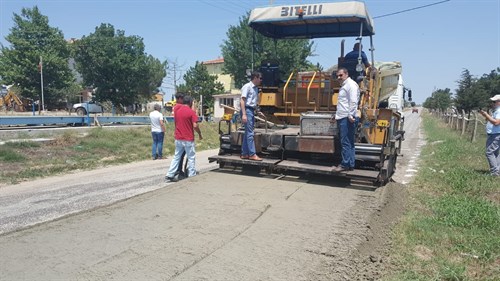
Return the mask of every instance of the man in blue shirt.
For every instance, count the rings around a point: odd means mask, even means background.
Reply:
[[[493,176],[500,176],[500,94],[489,99],[492,101],[492,114],[491,116],[486,112],[482,110],[479,111],[480,114],[485,117],[488,122],[486,125],[486,131],[488,136],[486,143],[486,155],[490,168],[490,174]]]
[[[369,67],[370,66],[370,62],[369,64],[366,54],[362,51],[362,45],[358,42],[359,43],[355,43],[355,44],[352,51],[346,54],[344,58],[344,61],[357,61],[357,60],[359,56],[359,52],[361,52],[361,56],[362,62],[365,66],[365,67]]]
[[[245,128],[245,134],[243,138],[242,144],[242,148],[240,158],[243,159],[247,159],[257,161],[263,161],[260,157],[256,155],[256,151],[255,146],[254,137],[255,111],[257,107],[258,103],[258,96],[259,92],[258,87],[261,83],[262,78],[262,74],[256,71],[251,74],[250,81],[242,87],[241,92],[241,98],[240,102],[242,123],[244,124]]]

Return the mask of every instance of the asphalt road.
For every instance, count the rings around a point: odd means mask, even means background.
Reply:
[[[199,152],[197,165],[204,173],[192,178],[171,184],[162,183],[170,160],[147,161],[44,179],[0,188],[0,266],[0,280],[106,280],[110,279],[195,280],[364,280],[377,279],[383,266],[382,258],[378,257],[380,243],[368,244],[377,235],[387,238],[388,227],[372,224],[374,219],[391,221],[402,211],[397,208],[384,212],[392,203],[397,203],[397,193],[405,188],[400,185],[391,184],[373,191],[318,177],[302,178],[247,175],[213,171],[208,171],[215,166],[207,163],[207,157],[216,153],[215,151]],[[423,141],[419,128],[420,116],[406,111],[406,138],[394,180],[402,184],[409,183],[418,167],[418,157]]]

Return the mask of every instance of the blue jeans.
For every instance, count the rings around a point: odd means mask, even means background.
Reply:
[[[493,175],[499,176],[500,174],[500,134],[491,134],[487,136],[486,147],[486,155],[490,168],[490,174]]]
[[[167,177],[173,178],[176,173],[184,151],[187,156],[187,163],[188,177],[196,176],[195,161],[195,145],[194,141],[175,140],[175,153],[169,169],[167,175]]]
[[[163,144],[164,138],[164,132],[152,132],[152,137],[153,141],[152,148],[152,156],[155,160],[158,157],[162,157]]]
[[[242,149],[241,154],[245,156],[252,156],[256,154],[254,138],[254,124],[255,120],[254,115],[254,109],[246,108],[247,123],[245,125],[245,132],[242,143]]]
[[[354,142],[355,128],[355,123],[351,123],[347,117],[337,120],[340,135],[341,149],[342,160],[340,165],[345,168],[355,168],[355,146]]]

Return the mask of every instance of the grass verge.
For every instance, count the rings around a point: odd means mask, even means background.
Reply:
[[[489,176],[485,154],[485,138],[472,143],[467,138],[462,138],[439,120],[429,116],[424,116],[423,123],[427,138],[427,145],[422,151],[418,175],[408,189],[409,194],[408,207],[402,220],[395,229],[393,242],[394,246],[391,253],[391,271],[383,280],[500,280],[500,178]]]
[[[26,180],[54,175],[76,170],[88,170],[114,164],[120,164],[151,159],[152,138],[149,126],[132,128],[92,128],[88,135],[81,137],[76,131],[69,131],[61,135],[56,136],[52,141],[40,143],[31,141],[17,142],[9,142],[0,146],[0,184],[13,184]],[[200,126],[204,139],[198,142],[196,135],[196,151],[219,148],[218,123],[212,123],[202,122]],[[174,123],[167,123],[163,151],[165,157],[174,154]]]

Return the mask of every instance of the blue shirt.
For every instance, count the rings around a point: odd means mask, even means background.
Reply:
[[[242,98],[246,98],[245,107],[249,107],[256,108],[256,107],[258,103],[258,87],[253,84],[252,81],[250,81],[242,87],[241,92],[241,96]]]
[[[353,50],[345,55],[344,59],[345,61],[350,60],[356,60],[358,59],[359,51],[357,50]],[[361,55],[362,61],[365,66],[368,65],[368,60],[366,54],[362,51],[361,50]]]
[[[486,125],[486,130],[487,134],[500,134],[500,125],[495,126],[490,122],[488,121]],[[492,118],[496,120],[500,120],[500,106],[497,106],[493,112],[492,114]]]

